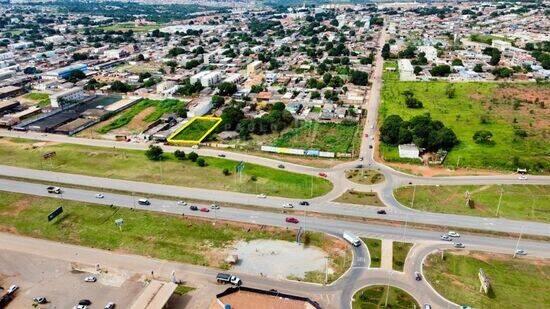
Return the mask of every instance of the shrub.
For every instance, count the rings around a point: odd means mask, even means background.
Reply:
[[[197,165],[201,167],[207,166],[206,165],[206,163],[204,159],[202,158],[198,158],[196,161]]]
[[[492,142],[493,133],[487,130],[479,130],[474,133],[473,138],[474,142],[480,144],[493,144],[494,142],[493,140]]]
[[[230,173],[229,169],[225,168],[224,168],[222,172],[224,173],[222,174],[226,176],[230,175]]]
[[[163,155],[163,151],[161,147],[153,145],[150,145],[148,150],[145,153],[145,154],[149,160],[157,161],[161,160]]]
[[[184,160],[186,157],[186,155],[184,151],[180,150],[176,150],[174,153],[174,156],[179,160]]]
[[[199,157],[200,156],[196,153],[194,152],[190,152],[188,156],[189,160],[193,161],[191,162],[196,162]]]

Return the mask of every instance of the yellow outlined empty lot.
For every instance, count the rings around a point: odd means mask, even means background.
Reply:
[[[174,132],[167,140],[170,144],[179,145],[183,145],[198,144],[208,136],[222,121],[222,119],[217,117],[210,117],[206,116],[204,117],[195,117],[193,118],[183,126]]]

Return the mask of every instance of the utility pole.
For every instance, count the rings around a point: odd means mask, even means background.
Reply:
[[[501,185],[500,191],[500,195],[497,207],[496,215],[498,218],[500,206],[501,205],[501,201],[503,193],[503,189]]]

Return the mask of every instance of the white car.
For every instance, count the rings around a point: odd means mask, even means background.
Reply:
[[[104,198],[104,195],[100,193],[99,193],[95,195],[95,198],[102,199]]]
[[[7,294],[11,294],[15,292],[19,287],[16,285],[12,285],[8,288],[7,293]]]
[[[88,276],[84,278],[84,281],[87,282],[96,282],[97,280],[98,279],[94,276]]]
[[[451,241],[452,239],[450,236],[446,235],[441,235],[440,239],[446,241]]]
[[[186,206],[187,206],[187,203],[184,201],[181,200],[177,202],[177,205]]]
[[[448,236],[453,237],[460,237],[460,234],[456,232],[452,231],[449,231],[447,234]]]
[[[220,209],[220,206],[216,204],[212,204],[210,208],[216,210],[216,209]]]
[[[104,308],[105,309],[114,309],[115,307],[115,303],[111,302],[110,302],[106,304]]]
[[[527,180],[528,179],[527,176],[523,175],[521,175],[517,178],[520,180]]]
[[[260,198],[265,199],[267,196],[264,194],[260,194],[256,196],[258,197],[256,198]]]
[[[74,306],[73,309],[86,309],[89,307],[85,305],[76,305],[78,306]]]
[[[456,248],[465,248],[465,245],[462,243],[455,243],[452,245]]]
[[[284,205],[283,203],[283,208],[294,208],[293,204],[289,203],[285,203]]]
[[[526,251],[522,249],[517,249],[519,250],[516,250],[515,254],[518,255],[527,255],[527,252]]]

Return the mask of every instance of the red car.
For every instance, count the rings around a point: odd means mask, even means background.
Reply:
[[[299,223],[299,220],[293,217],[287,217],[286,220],[286,222],[290,223],[294,223],[295,224]]]
[[[201,208],[200,211],[203,212],[208,212],[211,211],[207,208]]]
[[[365,137],[368,137],[368,133],[367,134],[366,132]]]
[[[320,171],[319,176],[323,177],[327,177],[327,174],[323,172],[321,172]]]

